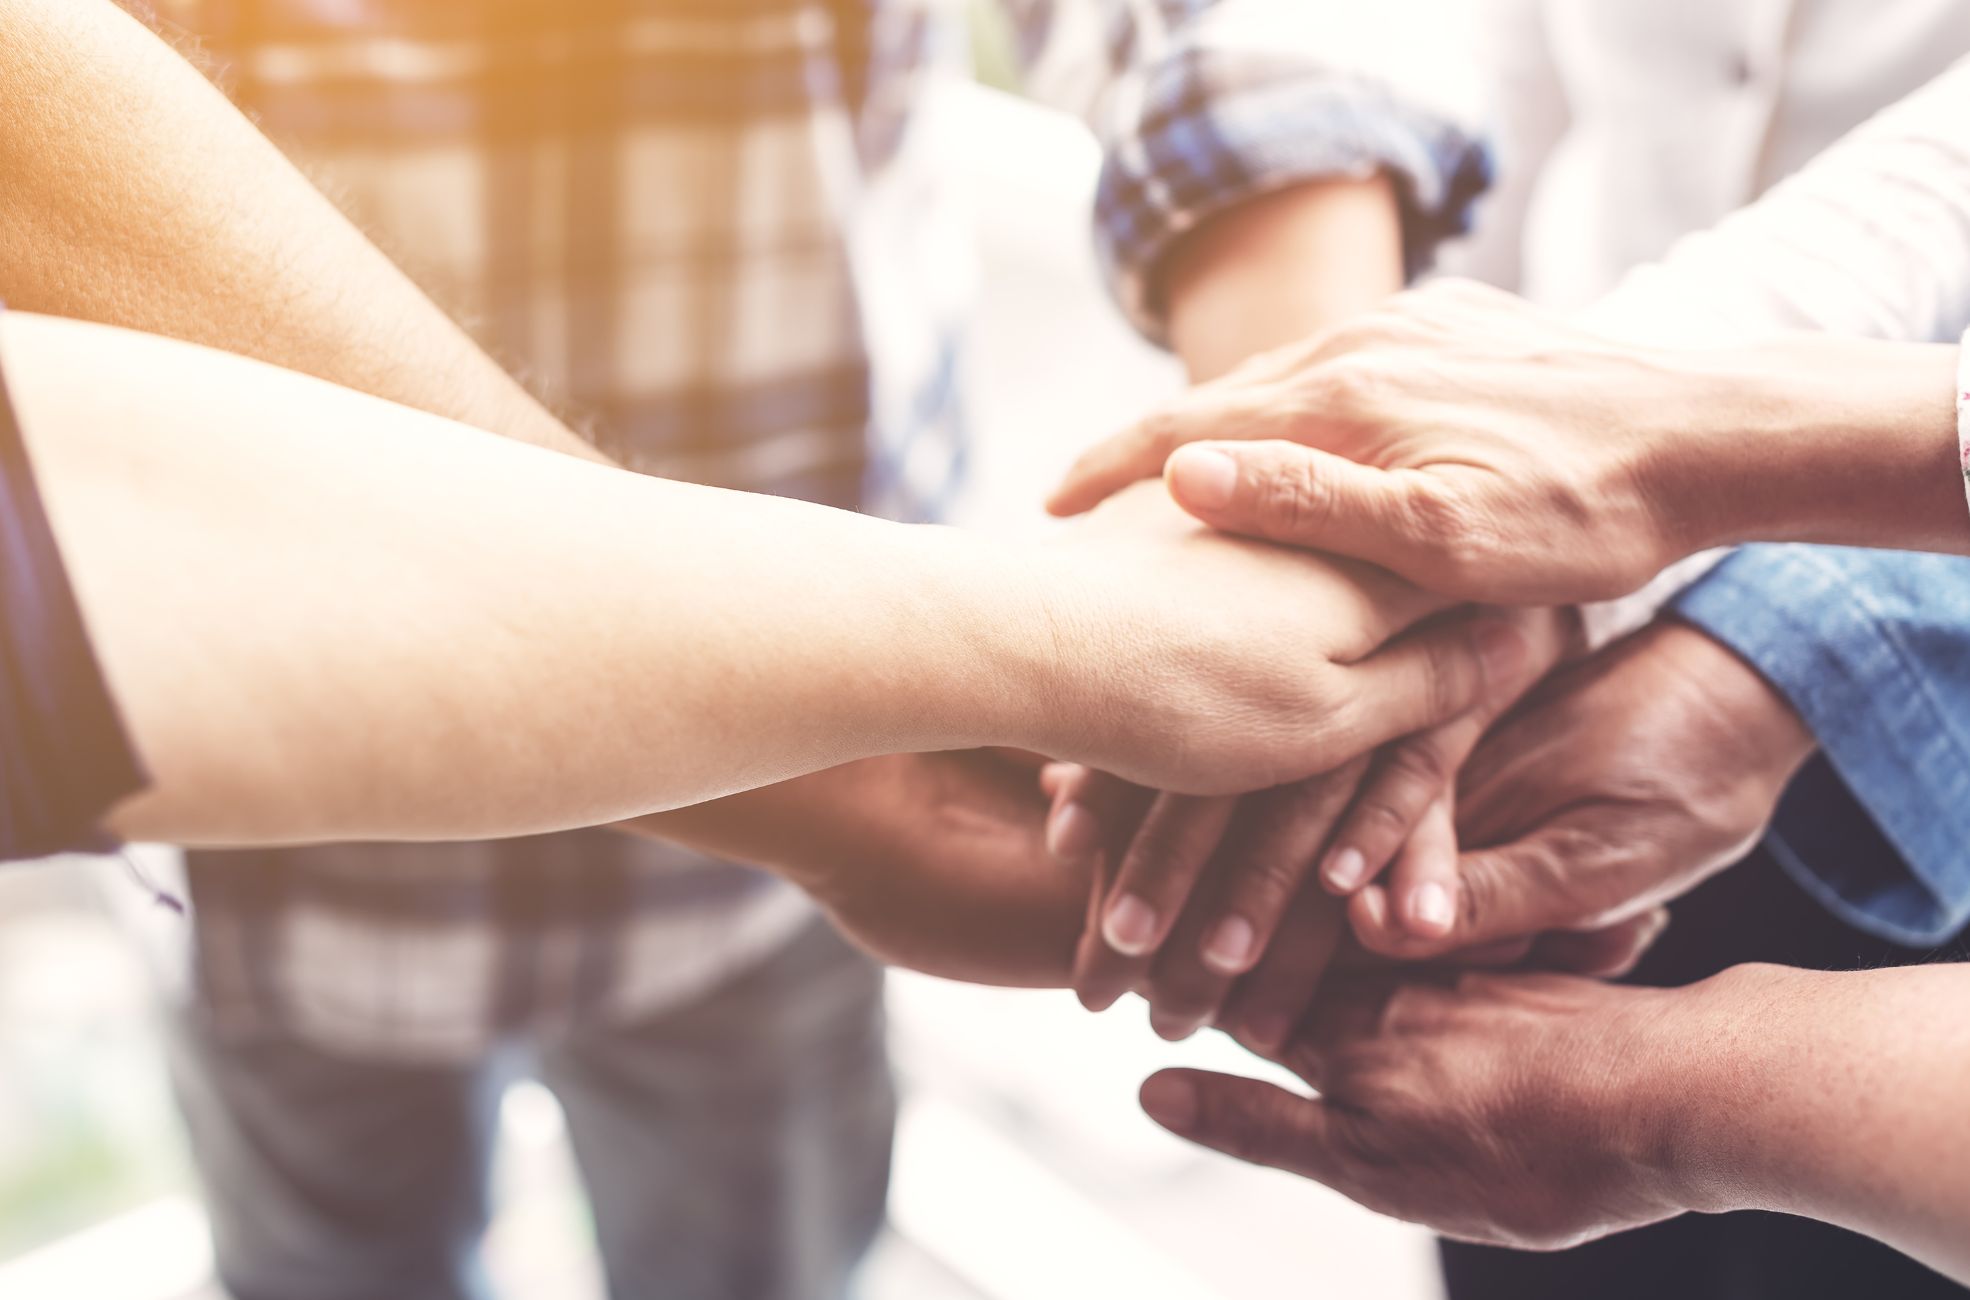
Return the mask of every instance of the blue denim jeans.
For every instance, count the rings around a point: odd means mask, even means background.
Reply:
[[[589,1195],[612,1300],[822,1300],[840,1295],[883,1221],[896,1100],[884,1050],[880,970],[819,922],[779,953],[700,1000],[648,1023],[533,1044],[541,1079],[559,1096]],[[220,1280],[237,1300],[474,1300],[487,1294],[476,1255],[488,1218],[488,1177],[498,1095],[509,1073],[490,1060],[468,1066],[420,1067],[341,1058],[292,1041],[222,1040],[188,1012],[173,1023],[172,1072],[212,1217]]]

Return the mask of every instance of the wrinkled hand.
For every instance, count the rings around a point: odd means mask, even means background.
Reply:
[[[1390,740],[1462,714],[1486,694],[1488,681],[1513,677],[1528,652],[1523,638],[1507,618],[1446,610],[1449,603],[1372,566],[1234,538],[1206,528],[1177,510],[1159,484],[1146,484],[1122,494],[1042,548],[1051,584],[1053,645],[1034,648],[1046,662],[1053,695],[1044,722],[1055,734],[1034,737],[1034,745],[1157,788],[1207,796],[1266,788],[1332,769]]]
[[[1551,930],[1587,930],[1623,922],[1680,895],[1745,854],[1761,836],[1786,785],[1816,742],[1787,702],[1747,663],[1692,625],[1669,619],[1555,676],[1483,742],[1464,769],[1458,792],[1459,904],[1454,924],[1437,933],[1421,933],[1394,916],[1385,891],[1373,885],[1349,900],[1354,932],[1365,947],[1384,955],[1414,960]]]
[[[1144,1083],[1140,1100],[1151,1117],[1174,1133],[1213,1149],[1319,1181],[1377,1212],[1424,1225],[1457,1239],[1534,1249],[1561,1248],[1674,1216],[1693,1202],[1670,1169],[1677,1051],[1682,1043],[1700,1043],[1718,1015],[1704,1015],[1705,986],[1682,990],[1637,989],[1566,976],[1468,974],[1442,979],[1353,978],[1331,990],[1280,1059],[1321,1094],[1311,1099],[1259,1081],[1189,1070],[1162,1071]]]
[[[1166,472],[1176,499],[1200,519],[1227,530],[1376,562],[1435,592],[1490,603],[1559,604],[1614,597],[1638,589],[1669,563],[1703,547],[1681,487],[1704,488],[1700,454],[1683,446],[1730,389],[1704,368],[1703,353],[1646,352],[1602,339],[1505,293],[1461,282],[1440,282],[1393,298],[1386,307],[1249,363],[1221,380],[1196,387],[1147,419],[1084,455],[1049,502],[1056,514],[1078,513],[1135,480]]]
[[[1363,886],[1393,862],[1391,887],[1402,916],[1423,935],[1448,932],[1456,914],[1456,843],[1450,820],[1450,785],[1485,729],[1573,647],[1574,619],[1562,611],[1522,611],[1511,617],[1531,649],[1514,678],[1495,682],[1487,698],[1460,717],[1322,776],[1237,798],[1161,795],[1082,769],[1051,773],[1049,846],[1065,863],[1093,866],[1096,894],[1075,963],[1074,985],[1089,1009],[1102,1010],[1127,991],[1147,997],[1156,1031],[1175,1040],[1213,1023],[1263,1050],[1277,1047],[1311,1001],[1339,936],[1340,896]]]

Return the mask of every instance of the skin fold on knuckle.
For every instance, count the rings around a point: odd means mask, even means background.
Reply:
[[[1263,457],[1255,457],[1251,468],[1257,477],[1251,488],[1250,511],[1252,522],[1266,535],[1288,541],[1316,539],[1323,535],[1333,513],[1333,488],[1317,470],[1311,459],[1292,447],[1271,447]]]
[[[1413,811],[1407,815],[1412,818],[1448,787],[1455,773],[1454,759],[1434,738],[1424,737],[1398,743],[1385,754],[1383,769],[1377,781],[1376,797],[1385,803]]]

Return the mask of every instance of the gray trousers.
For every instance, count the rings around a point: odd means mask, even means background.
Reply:
[[[884,1050],[880,971],[819,922],[781,952],[697,1002],[641,1024],[539,1045],[540,1075],[566,1109],[571,1140],[593,1207],[612,1300],[823,1300],[839,1296],[882,1223],[896,1100]],[[492,1066],[414,1067],[347,1059],[289,1041],[221,1041],[187,1014],[173,1024],[172,1073],[212,1217],[220,1280],[237,1300],[471,1300],[486,1294],[476,1252],[488,1218],[488,1174],[501,1073]]]

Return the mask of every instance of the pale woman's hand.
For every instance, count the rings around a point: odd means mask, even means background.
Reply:
[[[1183,794],[1218,795],[1268,788],[1334,769],[1389,741],[1456,717],[1522,671],[1531,651],[1524,634],[1509,616],[1449,611],[1446,602],[1376,567],[1228,536],[1183,515],[1158,483],[1131,488],[1039,548],[1039,578],[1045,585],[1052,643],[1030,648],[1047,665],[1049,693],[1022,744],[1091,765],[1138,783]]]
[[[1312,1001],[1340,933],[1341,898],[1372,884],[1388,869],[1400,924],[1429,939],[1448,933],[1458,911],[1457,847],[1448,805],[1456,774],[1486,728],[1575,647],[1576,621],[1569,612],[1541,610],[1512,616],[1530,651],[1512,678],[1495,682],[1489,696],[1461,716],[1319,776],[1241,797],[1202,798],[1152,793],[1112,777],[1067,765],[1050,770],[1045,784],[1054,801],[1048,845],[1064,862],[1093,866],[1095,897],[1075,963],[1074,984],[1085,1005],[1098,1011],[1131,990],[1147,997],[1157,1032],[1174,1039],[1214,1023],[1261,1047],[1275,1047]]]

